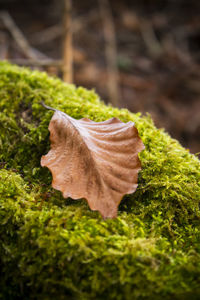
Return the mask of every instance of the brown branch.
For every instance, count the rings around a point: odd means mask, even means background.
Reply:
[[[63,26],[60,24],[56,24],[45,29],[32,35],[31,38],[31,42],[35,45],[39,45],[47,43],[52,41],[56,39],[56,38],[60,38],[63,34]],[[92,11],[84,15],[78,17],[74,20],[71,20],[72,25],[71,28],[72,33],[75,33],[81,30],[84,30],[91,23],[96,21],[99,15],[98,15],[97,11],[93,10]]]
[[[63,80],[66,82],[71,83],[73,80],[73,58],[72,39],[71,20],[71,16],[72,4],[71,0],[64,0],[64,5],[63,24],[64,29],[63,40]]]
[[[72,32],[78,32],[78,31],[86,29],[86,27],[97,20],[99,16],[98,12],[95,10],[91,10],[90,12],[81,16],[78,16],[73,22]]]
[[[9,59],[10,62],[15,64],[28,66],[45,67],[54,67],[61,68],[62,66],[62,61],[60,60],[44,59],[46,60],[36,59],[24,59],[18,58],[16,59]]]
[[[45,68],[47,72],[51,73],[57,73],[57,69],[62,67],[62,63],[63,62],[50,59],[50,58],[38,50],[30,46],[26,38],[21,31],[17,26],[12,18],[8,12],[1,12],[0,15],[0,19],[3,24],[4,27],[8,30],[15,41],[16,46],[20,49],[27,59],[10,59],[11,62],[20,65],[39,67]],[[52,67],[55,67],[56,69],[52,69]]]
[[[3,60],[7,59],[8,58],[9,50],[9,42],[8,38],[7,33],[3,32],[0,32],[0,59]]]
[[[119,77],[117,65],[117,57],[116,40],[114,24],[110,5],[109,0],[99,0],[100,15],[101,15],[103,29],[105,42],[105,54],[107,65],[108,83],[108,90],[110,102],[115,106],[120,106],[119,96],[120,94],[118,86]]]
[[[31,36],[31,41],[33,44],[34,45],[40,45],[45,44],[52,41],[61,36],[62,36],[63,32],[63,28],[60,23],[55,25],[51,26],[42,30],[42,31],[37,32],[32,35]]]
[[[36,59],[37,57],[33,50],[24,36],[21,30],[19,29],[14,21],[10,15],[7,11],[4,11],[0,13],[0,18],[2,21],[5,27],[11,34],[16,43],[26,57],[32,59]]]
[[[140,31],[142,36],[150,55],[155,59],[160,56],[163,52],[162,46],[161,45],[158,40],[156,36],[152,25],[150,21],[146,19],[140,19]]]

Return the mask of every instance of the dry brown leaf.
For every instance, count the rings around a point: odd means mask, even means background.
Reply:
[[[52,184],[53,188],[60,190],[65,198],[70,197],[74,199],[85,198],[91,209],[99,211],[104,218],[112,218],[117,216],[117,209],[123,195],[135,192],[137,185],[138,173],[141,168],[141,164],[139,159],[138,154],[144,147],[133,122],[124,123],[116,118],[113,118],[106,121],[97,123],[86,118],[76,120],[61,111],[56,110],[51,120],[49,125],[51,148],[47,155],[41,157],[41,165],[49,168],[52,173],[53,179]]]

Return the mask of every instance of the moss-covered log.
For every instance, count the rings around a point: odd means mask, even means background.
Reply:
[[[200,164],[198,159],[162,130],[157,130],[149,116],[142,117],[138,114],[133,114],[124,109],[120,110],[105,105],[94,92],[83,88],[65,84],[58,79],[52,78],[43,73],[13,66],[6,63],[0,63],[0,239],[0,299],[115,299],[119,300],[150,299],[199,299],[200,295]],[[103,220],[97,212],[91,212],[85,201],[73,201],[62,197],[60,193],[51,189],[51,175],[47,169],[40,167],[40,156],[48,152],[48,124],[53,112],[45,110],[40,104],[41,101],[65,112],[75,118],[87,117],[95,121],[101,121],[115,116],[125,122],[134,121],[145,146],[145,150],[139,154],[143,166],[139,178],[139,187],[133,195],[125,196],[119,209],[118,218],[111,220]]]

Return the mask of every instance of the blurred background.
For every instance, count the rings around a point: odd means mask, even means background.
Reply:
[[[111,103],[115,106],[127,108],[133,112],[150,113],[157,127],[163,127],[184,146],[194,153],[200,152],[200,10],[200,0],[101,0],[97,1],[87,0],[80,1],[76,0],[0,0],[0,60],[8,60],[19,65],[29,66],[34,69],[44,70],[50,74],[61,77],[64,81],[73,83],[95,90],[105,102]]]

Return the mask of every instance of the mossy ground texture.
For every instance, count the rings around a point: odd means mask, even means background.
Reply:
[[[115,299],[119,300],[150,299],[200,299],[200,164],[198,158],[191,154],[162,130],[156,129],[150,117],[131,113],[125,109],[119,110],[101,102],[95,92],[65,84],[58,79],[52,78],[43,73],[13,66],[5,62],[0,64],[0,242],[0,299]],[[87,117],[95,121],[100,121],[115,117],[125,122],[134,121],[145,146],[145,150],[140,153],[142,168],[139,177],[139,185],[137,191],[132,195],[125,196],[119,208],[118,218],[103,220],[98,212],[91,211],[85,201],[81,200],[64,199],[60,192],[51,189],[51,175],[47,168],[40,168],[40,157],[48,152],[49,146],[48,124],[53,112],[45,110],[40,104],[41,101],[68,114],[77,119]]]

